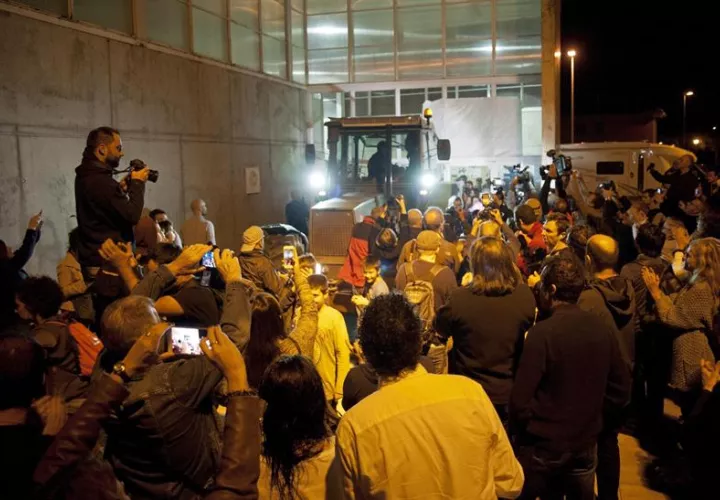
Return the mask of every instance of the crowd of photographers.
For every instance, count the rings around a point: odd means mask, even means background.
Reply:
[[[90,133],[76,179],[77,229],[70,234],[67,254],[57,266],[57,278],[27,275],[23,270],[42,234],[42,212],[31,218],[22,246],[14,252],[1,241],[0,426],[0,498],[336,499],[341,498],[593,498],[596,479],[599,499],[618,499],[620,473],[619,432],[635,433],[642,443],[667,443],[664,459],[652,472],[662,487],[699,498],[714,490],[720,370],[715,329],[720,283],[720,241],[714,238],[718,220],[713,178],[700,177],[686,157],[668,173],[656,175],[669,189],[633,199],[619,196],[610,183],[589,191],[576,173],[549,168],[537,197],[516,178],[508,191],[481,195],[462,177],[447,209],[408,210],[400,195],[355,226],[338,284],[319,273],[313,255],[292,253],[278,266],[267,255],[262,227],[249,226],[237,251],[216,248],[213,225],[202,200],[192,202],[193,215],[177,232],[163,209],[143,212],[145,182],[159,177],[142,162],[133,164],[121,182],[115,180],[123,146],[118,131],[103,127]],[[663,419],[665,398],[675,401],[682,411],[681,427],[670,433]],[[332,305],[334,294],[349,293],[351,310],[345,317]],[[288,213],[308,223],[297,202]]]

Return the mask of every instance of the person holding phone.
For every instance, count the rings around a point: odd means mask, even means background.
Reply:
[[[0,287],[0,331],[18,321],[15,311],[15,292],[20,283],[27,278],[27,274],[23,269],[32,256],[35,248],[40,238],[43,221],[43,210],[32,216],[28,224],[21,247],[14,251],[2,240],[0,240],[0,283],[3,283]]]
[[[250,226],[243,234],[243,242],[239,256],[238,255],[243,274],[246,278],[254,283],[257,288],[273,295],[278,299],[284,314],[288,313],[293,307],[295,300],[295,294],[292,288],[292,282],[281,274],[273,265],[269,257],[264,253],[265,241],[265,235],[263,229],[258,226]]]
[[[220,457],[221,431],[215,417],[213,397],[224,375],[204,354],[176,359],[169,352],[142,373],[134,372],[132,365],[128,366],[127,357],[133,345],[138,339],[160,327],[161,320],[152,300],[141,294],[154,295],[154,290],[166,288],[182,276],[194,274],[202,257],[208,250],[208,244],[187,247],[177,259],[152,271],[135,288],[135,294],[117,301],[109,306],[103,318],[102,333],[106,349],[99,361],[97,370],[104,370],[122,379],[129,394],[123,406],[112,408],[112,417],[103,423],[108,436],[106,456],[132,498],[166,498],[169,491],[174,499],[207,495],[206,488],[215,474]],[[214,255],[218,271],[225,283],[225,305],[219,325],[238,350],[243,348],[250,337],[250,321],[249,282],[243,280],[238,261],[231,251],[215,251]],[[208,339],[219,341],[216,326],[208,331]],[[168,343],[167,335],[163,344],[158,346],[156,354]]]
[[[191,255],[197,256],[194,266],[195,271],[201,273],[199,281],[193,273],[180,276],[166,287],[149,290],[143,293],[153,298],[155,308],[161,316],[172,318],[176,322],[186,325],[195,325],[210,326],[219,322],[220,310],[215,292],[210,286],[209,268],[212,264],[212,258],[205,257],[208,253],[212,254],[212,247],[208,245],[194,245],[186,249],[193,249]],[[133,256],[129,246],[116,244],[111,240],[106,240],[101,249],[102,256],[115,267],[131,293],[138,294],[137,288],[142,283],[137,277],[131,263]],[[187,252],[170,243],[162,243],[155,246],[148,255],[147,268],[151,273],[181,258]]]

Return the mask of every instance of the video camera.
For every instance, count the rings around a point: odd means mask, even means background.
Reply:
[[[546,152],[547,156],[551,158],[553,164],[556,168],[559,177],[573,170],[571,157],[561,154],[559,154],[553,149]],[[539,169],[540,176],[543,181],[547,179],[549,174],[549,166],[541,166]]]

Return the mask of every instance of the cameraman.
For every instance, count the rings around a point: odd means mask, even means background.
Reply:
[[[109,127],[101,127],[91,131],[88,136],[81,164],[76,168],[75,189],[76,211],[79,235],[78,260],[84,271],[93,278],[104,262],[98,251],[105,240],[110,239],[114,241],[133,242],[133,226],[138,223],[143,209],[145,185],[151,171],[146,165],[142,170],[132,171],[121,183],[112,178],[124,154],[121,138],[117,130]]]
[[[551,182],[555,180],[555,191],[556,199],[566,199],[567,197],[563,183],[563,179],[558,173],[557,167],[554,163],[548,167],[547,174],[543,176],[543,183],[540,194],[540,200],[544,215],[545,214],[549,214],[551,210],[548,201],[550,190]]]
[[[665,198],[661,206],[661,211],[668,217],[676,217],[681,218],[691,233],[694,229],[696,225],[696,218],[686,214],[679,206],[680,202],[690,202],[696,198],[696,190],[701,183],[693,170],[694,164],[694,158],[690,155],[684,155],[676,161],[670,169],[664,174],[659,173],[652,162],[648,167],[648,172],[659,182],[668,186]]]

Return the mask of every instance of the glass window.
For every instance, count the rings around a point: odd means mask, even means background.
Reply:
[[[446,5],[446,36],[448,41],[466,41],[492,38],[492,5],[489,3],[469,3],[471,4]]]
[[[68,5],[67,0],[18,0],[19,2],[38,9],[51,12],[65,16],[67,16],[67,7]]]
[[[285,46],[285,42],[265,35],[263,35],[263,71],[268,74],[283,78],[287,77]]]
[[[226,0],[192,0],[192,5],[213,13],[218,15],[225,18],[227,14],[226,9]]]
[[[433,101],[437,100],[442,99],[442,90],[441,86],[436,88],[429,88],[428,91],[428,100]]]
[[[355,72],[355,82],[362,82],[385,81],[394,80],[395,73],[394,66],[394,53],[392,45],[382,45],[384,46],[366,47],[358,47],[354,49],[353,53]]]
[[[275,38],[281,40],[285,40],[285,14],[284,5],[274,0],[261,0],[262,2],[261,10],[262,18],[262,32]]]
[[[356,92],[355,97],[355,101],[356,111],[355,116],[369,116],[369,106],[370,92]]]
[[[420,89],[400,89],[401,113],[402,115],[411,114],[419,114],[423,111],[422,107],[425,100],[425,88]]]
[[[227,60],[227,36],[226,31],[227,27],[227,23],[226,19],[218,17],[202,10],[193,7],[193,33],[194,53],[222,60]]]
[[[369,45],[393,44],[393,10],[382,10],[380,11],[371,11],[352,13],[353,21],[354,47]]]
[[[351,0],[351,7],[354,11],[371,9],[392,8],[393,4],[393,0]]]
[[[305,7],[304,4],[304,0],[291,0],[291,7],[297,11],[302,12],[300,13],[304,12]]]
[[[343,12],[347,11],[347,0],[307,0],[307,14],[331,13],[334,12]]]
[[[347,13],[338,14],[311,16],[307,17],[308,41],[309,49],[323,49],[344,47],[348,47],[348,38]]]
[[[291,37],[292,45],[299,47],[305,47],[305,33],[304,18],[303,14],[295,11],[291,11],[291,29],[292,35]]]
[[[318,50],[308,50],[308,84],[329,83],[340,83],[348,81],[348,50],[344,48],[342,49]]]
[[[106,28],[129,34],[132,34],[132,9],[130,0],[107,0],[101,3],[93,0],[74,0],[73,17],[76,19],[99,25]]]
[[[541,0],[497,0],[496,7],[496,29],[498,38],[532,35],[540,35],[541,31]]]
[[[408,6],[428,4],[436,4],[441,3],[437,0],[398,0],[397,5],[403,7]]]
[[[187,50],[189,47],[188,24],[188,10],[186,4],[176,0],[147,0],[143,3],[139,5],[145,5],[145,17],[147,24],[147,35],[151,40],[169,45],[177,48]]]
[[[405,43],[399,45],[398,56],[398,70],[400,79],[421,79],[429,77],[443,77],[443,72],[442,49],[438,43]]]
[[[259,30],[258,19],[258,0],[230,0],[230,14],[231,20],[255,30]]]
[[[253,30],[241,25],[235,23],[231,23],[232,59],[232,63],[254,70],[260,70],[259,51],[259,34]]]
[[[372,116],[386,116],[395,115],[395,90],[388,90],[386,91],[372,91],[370,96],[371,102],[371,110]]]
[[[414,9],[402,9],[397,11],[398,27],[398,38],[400,43],[407,43],[428,42],[441,39],[441,7],[439,6],[412,8]]]
[[[487,85],[478,85],[476,86],[459,86],[458,89],[457,94],[459,98],[485,98],[489,96],[489,90]],[[448,95],[450,97],[449,92]]]
[[[620,161],[601,161],[596,163],[596,175],[622,175],[624,171],[624,162]]]
[[[495,75],[501,75],[524,74],[540,74],[541,52],[541,43],[539,35],[538,37],[529,37],[507,40],[497,40],[496,48]]]
[[[293,81],[298,82],[296,83],[306,84],[306,71],[305,60],[306,56],[304,47],[300,47],[292,46],[292,61]]]
[[[449,99],[453,99],[457,98],[457,87],[448,87],[447,92],[447,98]]]
[[[542,89],[541,85],[523,85],[523,100],[522,104],[524,108],[525,107],[541,106],[541,99]]]
[[[509,85],[496,85],[496,97],[511,97],[520,98],[521,94],[521,86],[518,84],[513,84]]]
[[[447,75],[452,77],[465,76],[475,76],[490,75],[492,72],[492,40],[476,41],[469,40],[467,41],[448,41],[446,44],[446,57]]]

